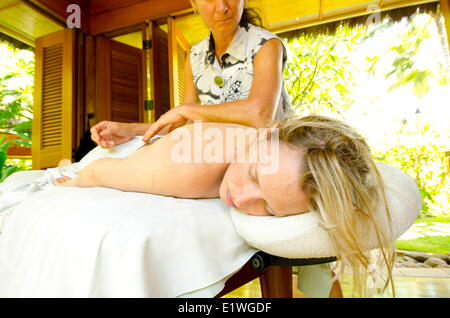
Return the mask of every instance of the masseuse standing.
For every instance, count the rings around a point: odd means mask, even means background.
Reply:
[[[210,31],[209,36],[191,48],[185,66],[185,89],[182,104],[165,113],[154,123],[136,123],[130,124],[104,121],[91,128],[92,138],[96,143],[105,148],[122,143],[138,135],[144,135],[144,141],[148,141],[153,135],[177,128],[195,120],[236,123],[259,128],[276,119],[280,119],[291,107],[284,81],[283,72],[287,57],[283,44],[274,34],[253,24],[259,19],[252,18],[251,10],[245,9],[247,0],[191,0],[191,4],[196,14],[200,14]]]

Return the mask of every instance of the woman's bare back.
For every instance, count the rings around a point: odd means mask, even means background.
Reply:
[[[124,191],[142,192],[184,198],[213,198],[219,196],[219,189],[224,175],[230,163],[230,159],[235,157],[237,151],[244,148],[251,140],[251,136],[245,139],[245,144],[226,141],[227,131],[239,129],[248,131],[254,129],[242,125],[222,123],[207,123],[203,122],[187,125],[177,129],[152,144],[145,145],[125,159],[104,158],[96,161],[81,171],[77,180],[79,186],[98,186],[115,188]]]

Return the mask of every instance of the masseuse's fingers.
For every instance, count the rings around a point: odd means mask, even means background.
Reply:
[[[110,123],[107,121],[103,121],[91,128],[91,139],[95,142],[101,147],[105,149],[111,148],[113,144],[112,137],[111,139],[112,132],[110,128]]]
[[[95,141],[101,140],[100,139],[100,131],[101,131],[106,128],[106,121],[103,121],[93,126],[90,131],[91,131],[91,138]]]
[[[159,132],[165,128],[170,129],[169,132],[173,130],[186,124],[187,119],[179,113],[183,106],[177,106],[167,112],[163,115],[147,130],[142,139],[145,142],[147,142]]]
[[[102,121],[91,128],[91,139],[99,145],[101,144],[102,138],[100,134],[100,132],[107,128],[106,121]]]
[[[159,131],[164,127],[159,121],[157,121],[146,131],[142,139],[142,141],[147,142]]]
[[[153,137],[160,131],[166,127],[166,126],[172,124],[168,121],[170,120],[167,120],[168,116],[164,115],[163,115],[154,123],[151,126],[145,133],[142,139],[145,142],[147,142]]]
[[[103,147],[105,148],[109,148],[112,146],[114,146],[113,134],[114,134],[108,126],[106,129],[105,129],[101,132],[100,133],[102,139],[101,142]]]

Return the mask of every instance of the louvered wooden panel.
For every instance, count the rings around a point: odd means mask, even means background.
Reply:
[[[178,93],[177,100],[178,104],[181,104],[183,99],[184,87],[184,71],[186,60],[187,55],[187,51],[180,45],[178,41],[177,40],[177,44],[178,44],[176,48],[177,52],[177,82],[178,86],[177,89]]]
[[[160,92],[161,105],[161,114],[163,114],[169,110],[170,110],[170,89],[169,68],[168,53],[167,55],[168,49],[168,41],[167,37],[160,37],[159,47],[161,51],[159,62],[161,87],[160,85],[161,93]]]
[[[146,93],[146,79],[144,51],[140,49],[102,37],[97,37],[97,61],[98,111],[96,115],[96,121],[109,120],[121,122],[144,122],[144,101]]]
[[[139,122],[140,90],[139,79],[141,66],[140,62],[140,58],[135,55],[125,53],[120,51],[112,50],[111,55],[111,120],[115,121],[130,122]]]
[[[169,64],[171,99],[171,107],[175,107],[181,104],[183,100],[184,88],[184,74],[187,55],[190,47],[187,41],[178,27],[174,19],[169,17],[168,20],[169,42]]]
[[[63,74],[63,47],[61,43],[45,48],[44,47],[43,61],[44,65],[43,70],[42,97],[42,113],[41,150],[53,146],[61,146],[62,142],[62,106],[63,96],[62,98],[63,88],[62,80]]]
[[[72,159],[72,132],[73,125],[72,121],[74,109],[74,87],[73,83],[75,38],[73,30],[67,29],[39,38],[36,42],[35,57],[36,61],[33,130],[32,139],[32,153],[33,169],[42,169],[56,166],[61,159],[66,158]]]
[[[152,23],[152,77],[152,91],[154,102],[154,108],[155,120],[157,120],[161,115],[170,110],[171,104],[171,93],[170,84],[171,86],[169,71],[170,68],[169,63],[169,44],[168,35],[165,31],[158,27],[157,23]]]

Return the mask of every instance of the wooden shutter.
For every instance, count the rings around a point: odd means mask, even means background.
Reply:
[[[73,30],[67,29],[38,39],[35,48],[35,58],[36,62],[35,71],[34,115],[33,120],[32,149],[32,163],[33,169],[42,169],[56,166],[61,158],[72,158],[72,142],[74,99],[74,79],[73,81],[75,39]]]
[[[146,82],[145,55],[143,50],[102,37],[97,37],[97,110],[96,123],[105,120],[109,120],[123,122],[144,122],[144,102],[146,95]]]
[[[169,59],[168,34],[163,30],[154,22],[152,22],[152,92],[154,103],[154,110],[155,118],[151,120],[157,120],[161,115],[170,110],[171,104],[169,66]]]
[[[168,20],[169,42],[169,67],[171,100],[171,108],[175,107],[181,104],[183,98],[184,88],[184,70],[187,56],[190,46],[177,26],[173,18],[169,16]]]

